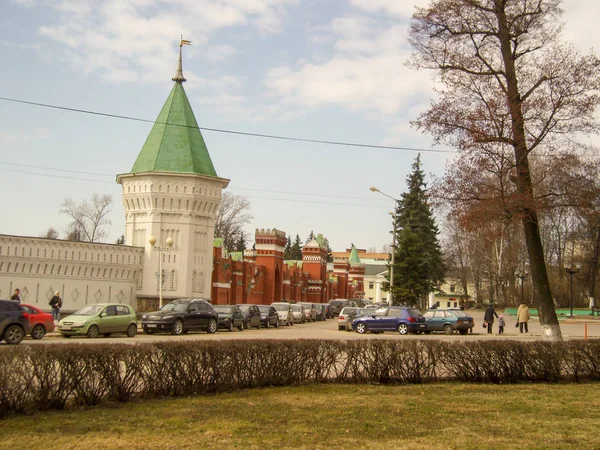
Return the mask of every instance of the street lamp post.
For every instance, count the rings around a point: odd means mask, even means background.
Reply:
[[[569,265],[565,267],[566,272],[570,275],[570,317],[573,317],[573,275],[579,272],[581,268],[581,264],[580,263],[576,263],[574,268],[571,262]]]
[[[151,236],[148,242],[152,245],[152,249],[158,251],[159,255],[159,308],[163,306],[162,296],[163,278],[163,270],[162,251],[170,251],[170,250],[174,243],[174,240],[170,237],[167,238],[165,242],[166,246],[162,248],[160,244],[157,245],[157,240],[155,236]]]
[[[389,213],[393,218],[393,235],[391,249],[390,281],[390,286],[388,302],[389,306],[393,304],[393,298],[394,276],[396,238],[397,230],[397,217],[394,211]],[[381,191],[377,188],[372,186],[370,189],[372,192],[376,192],[389,198],[393,200],[395,208],[398,204],[399,200]]]

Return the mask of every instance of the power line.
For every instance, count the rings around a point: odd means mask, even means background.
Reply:
[[[114,182],[111,182],[99,180],[88,179],[73,177],[63,176],[52,174],[48,174],[32,172],[25,171],[13,169],[0,168],[0,171],[28,174],[48,177],[66,179],[75,180],[87,182],[94,182],[108,184],[114,184]]]
[[[53,109],[112,118],[148,123],[154,123],[180,127],[197,129],[205,131],[210,131],[220,133],[281,140],[332,145],[353,147],[391,150],[412,151],[431,153],[442,153],[453,154],[458,152],[452,150],[445,150],[416,148],[410,147],[388,146],[337,141],[322,140],[276,135],[246,132],[232,130],[202,127],[188,125],[176,124],[168,122],[161,122],[129,116],[94,111],[67,107],[63,106],[33,102],[23,100],[4,97],[0,97],[0,100],[17,103]]]

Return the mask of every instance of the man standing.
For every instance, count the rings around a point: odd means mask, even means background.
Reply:
[[[487,308],[485,312],[484,319],[487,325],[487,332],[488,334],[492,334],[492,330],[494,321],[494,317],[498,318],[498,316],[492,303]]]
[[[52,314],[55,321],[58,322],[60,319],[60,310],[62,306],[62,300],[60,296],[60,292],[56,291],[54,295],[51,299],[49,303],[49,304],[52,308]]]
[[[18,289],[15,289],[14,293],[11,297],[11,300],[16,301],[19,303],[21,302],[20,293],[20,289],[16,288]]]

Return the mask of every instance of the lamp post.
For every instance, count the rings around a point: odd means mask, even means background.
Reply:
[[[394,277],[395,255],[395,249],[397,229],[397,217],[395,212],[388,212],[393,218],[393,236],[391,248],[391,254],[390,277],[390,292],[388,300],[388,304],[391,305],[393,304],[393,297]],[[372,186],[370,189],[372,192],[376,192],[389,198],[394,201],[395,208],[400,201],[389,195],[384,193],[377,188]]]
[[[524,303],[524,280],[527,276],[529,274],[525,271],[522,273],[518,273],[517,271],[516,276],[519,280],[520,278],[521,294],[521,303]]]
[[[163,276],[163,272],[162,265],[163,267],[162,255],[162,251],[170,251],[170,250],[174,243],[174,240],[170,237],[167,238],[165,242],[166,246],[162,248],[160,244],[157,245],[157,240],[155,236],[150,236],[149,242],[154,250],[158,251],[159,255],[159,308],[163,306],[162,297]]]
[[[573,317],[573,276],[574,274],[579,272],[581,268],[581,264],[580,263],[576,263],[574,268],[571,262],[569,265],[565,267],[566,272],[570,275],[570,317]]]

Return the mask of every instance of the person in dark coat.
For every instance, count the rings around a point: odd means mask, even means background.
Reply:
[[[494,315],[497,319],[498,316],[496,312],[493,304],[490,304],[487,308],[484,315],[484,322],[486,322],[487,326],[487,332],[488,334],[492,334],[492,330],[494,321]]]

